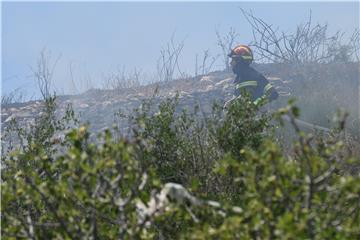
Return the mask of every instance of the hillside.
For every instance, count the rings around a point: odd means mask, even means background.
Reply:
[[[336,109],[343,108],[350,113],[349,128],[357,135],[360,122],[359,117],[359,95],[358,91],[359,71],[358,64],[352,64],[334,63],[336,64],[309,65],[259,64],[253,66],[264,74],[280,93],[280,98],[271,106],[275,108],[284,106],[289,98],[295,97],[302,113],[300,118],[311,123],[329,127]],[[196,103],[204,113],[210,112],[213,101],[223,102],[232,96],[234,75],[228,72],[218,71],[202,76],[146,85],[135,88],[108,90],[93,89],[79,95],[58,96],[57,100],[59,113],[63,112],[68,104],[72,104],[75,111],[79,114],[81,123],[90,123],[91,130],[97,132],[104,128],[110,127],[113,123],[119,120],[115,113],[129,114],[145,99],[150,99],[153,95],[156,102],[178,95],[180,100],[179,107],[193,107]],[[16,103],[2,106],[1,116],[2,130],[13,117],[24,126],[29,125],[41,112],[41,100],[22,103]],[[119,123],[126,127],[126,122]],[[155,89],[159,89],[155,95]]]

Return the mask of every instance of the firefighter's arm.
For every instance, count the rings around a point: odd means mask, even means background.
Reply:
[[[270,101],[275,100],[277,99],[279,95],[275,88],[272,84],[267,81],[267,83],[264,88],[264,95],[266,95]]]

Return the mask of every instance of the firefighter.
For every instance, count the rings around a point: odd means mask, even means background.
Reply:
[[[248,46],[244,45],[237,45],[228,55],[231,59],[231,66],[233,71],[236,75],[235,82],[235,98],[240,96],[241,90],[244,89],[249,93],[252,101],[256,104],[261,100],[265,98],[268,102],[272,101],[278,98],[278,93],[265,77],[250,66],[253,60],[253,55],[252,51]],[[233,100],[232,98],[226,105]]]

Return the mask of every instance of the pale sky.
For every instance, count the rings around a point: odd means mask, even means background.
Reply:
[[[2,93],[8,93],[19,87],[25,90],[28,95],[38,92],[31,75],[30,66],[34,66],[41,50],[45,47],[50,51],[54,59],[61,56],[54,72],[55,87],[58,92],[71,92],[69,64],[73,65],[73,75],[78,88],[86,88],[86,79],[90,78],[93,87],[101,87],[102,76],[114,71],[118,67],[124,67],[128,70],[132,70],[136,67],[150,76],[156,72],[156,62],[160,54],[160,49],[165,46],[174,32],[176,41],[184,40],[184,48],[179,59],[179,63],[182,70],[190,74],[194,74],[195,54],[201,55],[205,49],[210,49],[210,53],[214,56],[221,52],[216,43],[215,27],[225,34],[232,26],[239,35],[239,43],[249,43],[252,39],[251,29],[241,13],[240,8],[253,11],[255,15],[286,32],[293,32],[298,24],[307,20],[311,9],[314,23],[328,23],[330,33],[340,30],[349,33],[359,26],[359,2],[310,2],[305,2],[106,2],[2,2],[2,82]],[[220,57],[214,68],[222,68]]]

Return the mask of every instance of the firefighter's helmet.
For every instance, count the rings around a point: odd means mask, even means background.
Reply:
[[[249,64],[253,61],[253,55],[252,51],[248,46],[244,45],[237,45],[236,47],[232,49],[232,50],[228,56],[232,58],[240,58],[245,62]]]

